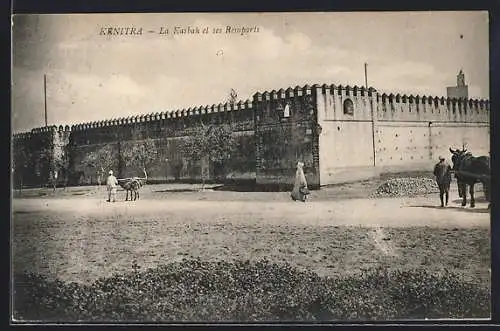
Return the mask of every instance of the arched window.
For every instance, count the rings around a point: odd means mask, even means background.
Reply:
[[[344,114],[349,115],[354,115],[354,107],[353,103],[351,99],[346,99],[343,104],[343,108]]]

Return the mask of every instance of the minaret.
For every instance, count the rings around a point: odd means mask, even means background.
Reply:
[[[465,83],[465,76],[462,70],[460,70],[457,76],[457,85],[455,86],[447,87],[447,96],[450,98],[463,98],[468,99],[468,87]]]
[[[464,87],[465,85],[465,76],[462,70],[463,69],[461,69],[458,74],[457,77],[457,87]]]

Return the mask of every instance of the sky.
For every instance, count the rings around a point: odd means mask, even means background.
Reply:
[[[308,84],[364,85],[364,62],[368,63],[368,83],[380,92],[438,96],[446,96],[446,87],[456,85],[456,75],[461,68],[464,72],[470,98],[489,99],[489,44],[487,12],[428,12],[249,13],[111,14],[18,15],[12,19],[12,132],[23,132],[44,125],[44,74],[47,80],[46,97],[48,125],[73,124],[226,102],[231,88],[236,90],[241,100],[251,99],[253,93]],[[142,35],[102,35],[102,29],[125,27],[142,28]],[[180,28],[199,28],[199,34],[172,34],[176,26]],[[252,29],[247,33],[226,33],[227,27]],[[222,28],[222,33],[214,33],[214,28]],[[168,29],[169,34],[159,34]]]

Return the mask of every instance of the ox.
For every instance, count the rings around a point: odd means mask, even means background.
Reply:
[[[126,200],[124,201],[128,201],[128,196],[130,191],[130,201],[132,201],[132,193],[134,193],[134,197],[133,199],[134,201],[138,199],[139,199],[140,195],[139,196],[139,191],[142,186],[146,185],[147,179],[147,174],[145,170],[143,170],[145,175],[145,178],[135,177],[120,179],[118,179],[118,183],[125,191],[126,189]]]

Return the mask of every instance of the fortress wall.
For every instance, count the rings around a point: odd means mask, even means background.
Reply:
[[[318,112],[318,122],[322,129],[319,139],[320,171],[320,177],[321,185],[326,185],[368,177],[374,175],[373,163],[372,116],[373,88],[365,89],[364,87],[335,85],[324,85],[316,88],[316,93]],[[343,106],[350,101],[352,102],[352,112]]]
[[[320,177],[321,185],[326,185],[370,177],[383,172],[394,172],[412,170],[431,170],[439,155],[446,156],[451,163],[449,148],[460,148],[464,143],[474,155],[489,155],[489,102],[485,100],[470,100],[439,97],[371,93],[375,90],[345,86],[323,85],[317,91],[318,120],[323,130],[319,136],[320,146]],[[354,112],[350,114],[344,112],[344,102],[348,99],[352,101]]]
[[[237,180],[246,180],[255,178],[255,145],[253,141],[253,111],[251,101],[232,104],[221,104],[209,106],[203,106],[161,113],[137,116],[120,119],[80,124],[73,126],[72,143],[75,147],[73,172],[80,173],[79,182],[94,183],[95,179],[94,170],[83,166],[85,155],[101,146],[108,145],[115,146],[116,151],[149,138],[153,140],[158,148],[158,159],[148,170],[148,177],[151,182],[158,182],[174,180],[193,181],[201,180],[201,162],[187,160],[180,155],[179,147],[179,141],[186,138],[194,128],[202,124],[211,124],[215,125],[228,123],[232,125],[238,146],[226,164],[227,178]],[[143,177],[142,169],[136,167],[126,166],[117,161],[116,167],[118,175],[122,177],[138,176]],[[213,165],[209,165],[209,179],[214,179],[216,174]],[[117,158],[122,158],[119,152]]]
[[[450,98],[425,96],[387,95],[377,95],[377,117],[375,141],[376,165],[381,171],[394,171],[398,169],[429,170],[437,160],[439,156],[444,156],[451,162],[449,147],[461,148],[463,144],[467,145],[472,153],[476,155],[489,155],[489,102],[484,100],[470,100]]]
[[[307,86],[260,92],[255,94],[253,100],[255,107],[254,115],[256,150],[256,183],[262,185],[290,186],[293,182],[298,161],[303,161],[305,174],[310,187],[319,186],[319,164],[318,143],[316,129],[316,108],[311,86]]]
[[[449,157],[449,147],[458,148],[465,144],[474,155],[487,155],[489,151],[489,126],[490,106],[487,100],[460,99],[414,95],[380,94],[371,88],[325,84],[266,91],[254,94],[252,101],[211,105],[72,125],[44,127],[13,135],[12,139],[15,183],[23,174],[24,182],[30,185],[39,185],[49,182],[51,168],[67,153],[70,159],[71,184],[96,183],[95,171],[82,165],[87,154],[104,145],[111,145],[118,153],[123,146],[150,138],[156,142],[159,148],[158,161],[147,171],[151,181],[177,180],[194,181],[201,179],[201,162],[190,162],[182,158],[179,151],[179,141],[190,135],[193,129],[202,124],[231,123],[238,145],[227,164],[227,178],[238,180],[255,180],[261,184],[292,184],[297,161],[305,162],[305,174],[311,187],[367,178],[382,172],[429,169],[440,154]],[[116,168],[120,176],[142,176],[142,170],[124,166],[117,155]],[[19,167],[22,151],[27,151],[31,158],[28,172]],[[208,170],[211,179],[217,178],[217,170],[210,164]]]

